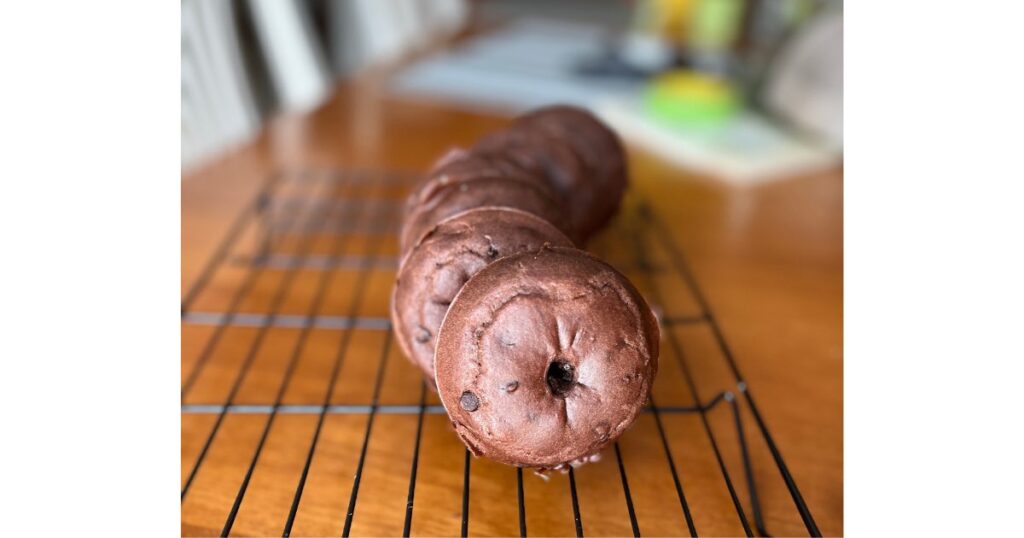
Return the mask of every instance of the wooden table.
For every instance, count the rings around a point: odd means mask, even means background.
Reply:
[[[386,98],[378,79],[370,77],[340,86],[327,104],[313,112],[275,119],[256,140],[185,177],[182,184],[182,487],[182,534],[280,535],[288,525],[293,535],[381,535],[410,534],[539,535],[630,535],[686,535],[692,527],[701,535],[808,534],[808,519],[803,517],[766,440],[767,431],[819,531],[829,536],[843,533],[842,325],[843,195],[841,170],[749,188],[733,188],[684,172],[631,148],[632,188],[622,216],[589,247],[626,272],[660,312],[664,323],[661,366],[653,394],[657,412],[648,411],[600,462],[548,480],[466,455],[437,403],[391,341],[386,317],[397,247],[392,231],[408,174],[420,171],[451,145],[465,145],[507,122],[507,118],[470,113],[439,104]]]

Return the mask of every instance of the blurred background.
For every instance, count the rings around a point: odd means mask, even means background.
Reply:
[[[251,139],[273,115],[315,109],[341,80],[368,72],[385,73],[386,91],[411,98],[426,97],[468,108],[515,113],[554,102],[573,103],[590,108],[614,126],[630,142],[688,169],[733,182],[755,182],[834,166],[842,157],[842,1],[825,0],[338,0],[182,0],[181,5],[181,160],[183,172],[202,166]]]

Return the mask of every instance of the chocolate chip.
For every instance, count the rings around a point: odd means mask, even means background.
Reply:
[[[425,343],[429,341],[431,334],[429,330],[422,326],[418,326],[415,332],[414,337],[415,341],[419,343]]]
[[[479,400],[477,396],[472,391],[466,391],[462,393],[460,400],[460,404],[463,409],[470,412],[476,411],[479,407]]]
[[[487,251],[487,256],[491,258],[497,257],[499,253],[498,251],[493,245],[489,245]]]
[[[517,389],[519,385],[518,381],[510,381],[501,387],[501,390],[507,393],[512,393]]]

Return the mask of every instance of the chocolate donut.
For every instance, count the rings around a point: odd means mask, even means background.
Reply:
[[[603,123],[587,110],[577,107],[565,105],[557,105],[538,109],[518,118],[515,123],[537,127],[564,139],[576,149],[587,164],[595,171],[621,167],[624,152],[620,141],[615,133],[606,127]]]
[[[404,256],[421,237],[443,219],[465,210],[489,206],[509,207],[522,210],[547,220],[571,238],[576,239],[571,227],[564,217],[561,207],[551,192],[538,182],[518,178],[484,177],[437,186],[427,185],[424,189],[431,190],[432,194],[413,207],[403,223],[400,236],[400,252]],[[442,178],[435,178],[434,182],[440,182]]]
[[[451,184],[482,178],[509,178],[537,182],[547,190],[551,189],[545,179],[533,170],[522,168],[516,161],[501,153],[487,154],[472,152],[459,148],[453,148],[438,160],[421,182],[414,186],[405,203],[405,209],[407,214],[436,194],[439,189]]]
[[[660,330],[650,308],[627,279],[607,264],[581,250],[561,247],[545,247],[499,259],[483,268],[464,285],[449,308],[438,334],[435,355],[435,375],[439,394],[458,434],[473,453],[515,466],[551,468],[586,459],[614,441],[632,424],[648,397],[657,369]]]
[[[551,187],[566,199],[582,194],[580,187],[584,185],[587,172],[581,159],[572,146],[563,139],[521,123],[517,121],[508,129],[491,134],[484,138],[474,146],[473,151],[485,155],[501,154],[517,163],[520,168],[527,170],[546,179]],[[582,207],[586,204],[573,204]]]
[[[540,130],[564,141],[572,147],[585,165],[589,180],[596,185],[594,199],[587,218],[573,222],[582,235],[588,236],[605,225],[617,211],[627,184],[626,155],[619,137],[591,113],[582,108],[564,105],[558,105],[539,109],[519,118],[516,123],[528,129]]]
[[[572,225],[582,239],[586,239],[606,224],[617,211],[627,183],[625,152],[617,136],[590,113],[580,108],[569,106],[553,106],[543,108],[518,118],[509,128],[484,138],[474,147],[474,151],[485,153],[497,152],[513,158],[523,168],[544,175],[566,203]]]
[[[524,211],[501,207],[484,207],[461,212],[440,222],[414,246],[401,263],[392,296],[391,313],[396,338],[405,355],[432,379],[434,374],[433,359],[435,337],[450,304],[464,283],[488,264],[504,256],[537,249],[546,244],[563,247],[572,247],[572,241],[548,222]]]

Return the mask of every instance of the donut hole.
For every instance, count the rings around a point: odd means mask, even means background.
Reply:
[[[575,370],[573,366],[567,362],[560,360],[555,360],[549,366],[546,373],[546,381],[552,392],[555,396],[565,398],[575,385]]]

